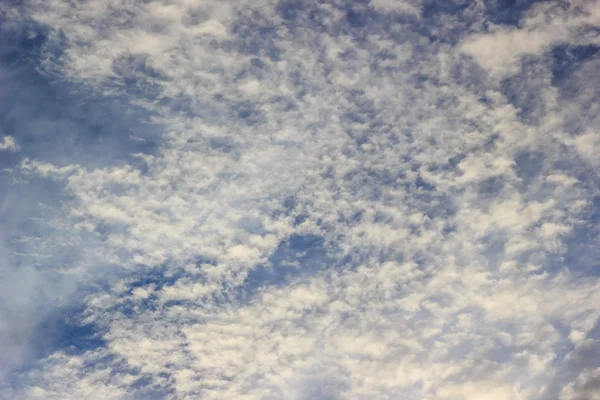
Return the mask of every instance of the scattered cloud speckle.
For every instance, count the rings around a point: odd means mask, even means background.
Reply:
[[[29,0],[0,6],[3,38],[0,71],[1,88],[16,101],[1,105],[0,176],[0,354],[0,399],[454,399],[591,400],[598,390],[600,298],[597,249],[600,238],[598,99],[600,84],[596,76],[600,7],[594,2],[519,2],[514,8],[495,2],[384,1],[307,3],[288,1],[221,2],[92,0],[83,2]]]

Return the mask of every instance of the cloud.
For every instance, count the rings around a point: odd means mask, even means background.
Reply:
[[[294,398],[537,399],[552,391],[573,399],[594,388],[595,362],[577,362],[594,336],[600,281],[590,271],[589,260],[572,256],[573,242],[597,243],[597,232],[590,228],[597,209],[598,176],[593,151],[597,143],[593,115],[582,119],[576,133],[567,129],[573,119],[598,100],[590,90],[582,100],[569,95],[567,87],[582,88],[593,60],[568,59],[560,79],[550,52],[559,45],[595,44],[595,37],[575,34],[598,23],[593,2],[565,9],[549,5],[535,6],[524,12],[518,26],[486,26],[481,6],[441,7],[411,3],[388,14],[390,3],[377,2],[349,7],[333,2],[309,6],[291,2],[214,3],[89,1],[76,6],[59,1],[27,3],[22,13],[50,31],[39,67],[104,99],[120,99],[124,108],[143,109],[158,133],[155,148],[120,159],[87,163],[83,157],[57,162],[28,154],[20,159],[16,174],[22,182],[51,181],[60,191],[60,203],[40,220],[52,230],[23,236],[33,243],[10,251],[25,266],[37,247],[48,260],[24,270],[43,283],[42,267],[68,275],[74,321],[95,331],[102,342],[84,349],[54,348],[10,377],[13,383],[0,391],[5,398]],[[50,298],[58,292],[58,285],[47,285]],[[9,282],[16,282],[19,273],[9,270]]]
[[[561,391],[560,399],[585,399],[594,400],[598,398],[598,394],[600,390],[600,381],[598,378],[598,370],[585,373],[578,377],[575,383],[571,383]]]
[[[17,144],[15,140],[12,136],[4,136],[1,141],[0,144],[0,151],[8,151],[15,152],[19,150],[19,146]]]
[[[463,39],[461,46],[461,50],[472,57],[494,77],[502,78],[508,75],[512,75],[518,72],[523,56],[541,55],[549,50],[551,46],[567,43],[574,43],[578,45],[591,44],[598,45],[597,35],[591,32],[590,28],[598,25],[600,13],[597,4],[593,2],[577,2],[569,4],[551,2],[531,7],[525,18],[521,20],[518,27],[491,26],[489,32],[470,35]]]
[[[410,14],[419,15],[421,6],[420,2],[416,1],[400,1],[374,0],[370,1],[369,5],[379,11],[388,12],[393,12]]]

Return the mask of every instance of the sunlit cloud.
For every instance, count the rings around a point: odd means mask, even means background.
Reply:
[[[0,149],[13,151],[1,183],[12,195],[3,200],[2,288],[0,317],[0,350],[16,349],[0,366],[0,398],[196,399],[593,399],[598,380],[600,297],[597,244],[600,237],[598,98],[598,6],[594,2],[523,4],[510,10],[492,2],[452,3],[372,1],[359,3],[134,1],[31,1],[19,6],[3,6],[3,15],[12,17],[8,31],[32,48],[16,47],[12,54],[36,54],[29,58],[42,84],[61,94],[56,112],[19,104],[6,131]],[[26,82],[22,70],[7,62],[3,75],[19,77],[11,88]],[[70,104],[81,112],[65,113]]]

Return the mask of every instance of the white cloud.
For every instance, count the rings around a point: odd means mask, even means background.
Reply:
[[[19,150],[19,147],[17,143],[14,138],[14,137],[6,135],[7,136],[3,136],[1,141],[0,142],[0,151],[8,151],[15,152]]]
[[[543,55],[552,45],[574,43],[579,45],[590,44],[599,44],[597,35],[584,33],[586,27],[597,26],[600,21],[600,8],[596,2],[580,1],[572,4],[562,5],[551,2],[532,7],[525,19],[521,21],[519,28],[491,25],[489,32],[470,35],[463,39],[461,46],[461,50],[472,57],[494,77],[500,78],[517,73],[520,67],[522,57],[528,55]]]
[[[400,13],[411,14],[419,16],[421,11],[421,1],[401,1],[379,0],[373,0],[369,2],[370,6],[374,8],[379,11],[388,12],[395,12]]]
[[[600,135],[596,132],[588,132],[578,136],[573,140],[576,150],[580,153],[583,158],[595,167],[597,167],[599,161],[597,155],[600,150]]]
[[[586,372],[577,377],[576,381],[569,384],[561,390],[560,397],[561,400],[581,399],[592,400],[600,399],[600,370],[598,368]]]
[[[494,78],[514,73],[523,54],[539,54],[558,41],[558,32],[570,33],[559,40],[582,43],[571,31],[595,18],[568,13],[552,17],[549,27],[537,21],[545,10],[533,9],[518,29],[498,28],[492,33],[474,33],[455,47],[419,36],[423,25],[395,25],[395,35],[378,32],[359,36],[344,24],[344,12],[338,4],[315,6],[314,15],[301,8],[294,17],[271,2],[234,5],[186,2],[85,2],[75,7],[58,0],[32,4],[31,17],[65,35],[69,45],[53,67],[73,82],[88,84],[100,94],[126,95],[149,109],[165,132],[154,155],[138,155],[140,163],[100,168],[23,160],[21,173],[55,179],[67,195],[62,216],[49,222],[60,232],[68,231],[74,247],[91,246],[71,267],[88,271],[105,262],[120,266],[120,276],[86,297],[83,317],[103,332],[106,346],[74,355],[59,349],[24,374],[11,396],[58,398],[126,398],[130,395],[217,399],[315,398],[532,399],[555,378],[566,356],[559,351],[586,340],[598,317],[598,278],[575,276],[562,261],[571,239],[583,225],[597,187],[582,178],[582,171],[592,175],[594,134],[570,138],[561,127],[569,115],[559,111],[566,101],[555,95],[548,80],[541,81],[544,99],[557,108],[541,112],[537,123],[523,122],[511,97],[481,72],[458,76],[472,67],[461,53],[468,52]],[[287,240],[311,234],[323,238],[323,255],[315,247],[289,250],[298,258],[280,262],[300,266],[295,279],[249,289],[246,278],[274,260]],[[124,56],[143,53],[143,63],[136,66],[142,87],[153,87],[157,95],[136,97],[127,91],[128,69],[113,68]],[[160,269],[162,282],[137,283]],[[536,165],[521,155],[539,153],[543,159]],[[391,3],[371,2],[373,8],[388,10]],[[322,32],[314,27],[311,17],[321,17]],[[565,380],[566,389],[585,384]],[[411,39],[397,46],[397,35]],[[571,167],[585,159],[587,167]]]

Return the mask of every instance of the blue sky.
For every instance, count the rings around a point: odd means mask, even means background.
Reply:
[[[595,400],[600,392],[600,174],[600,78],[600,6],[594,1],[471,1],[377,0],[352,2],[135,0],[29,0],[0,3],[0,399],[442,399]]]

